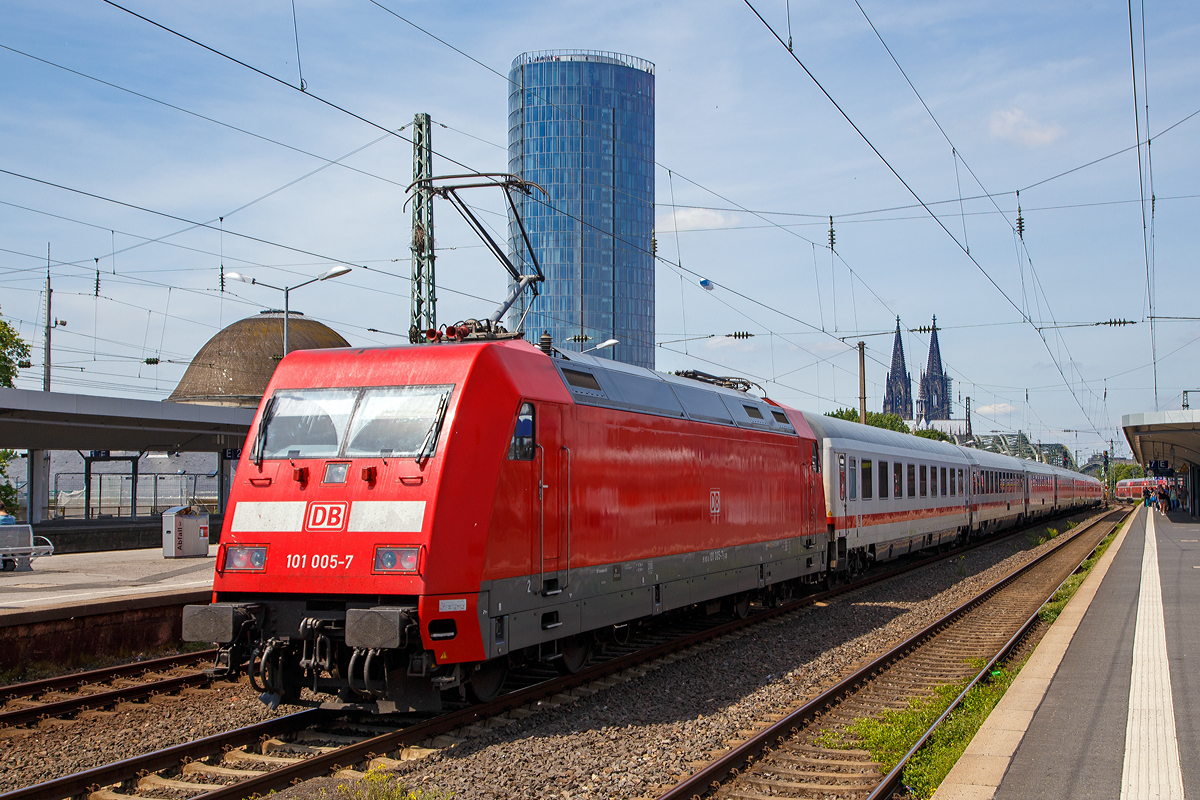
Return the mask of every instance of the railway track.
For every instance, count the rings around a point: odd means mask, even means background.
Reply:
[[[1118,526],[1128,512],[1118,509],[1073,530],[1058,546],[1008,575],[967,602],[785,716],[776,719],[659,796],[663,800],[710,796],[735,800],[755,800],[775,796],[838,798],[867,798],[873,800],[889,797],[899,786],[902,769],[971,688],[982,679],[1016,647],[1037,620],[1038,610],[1092,553],[1101,540]],[[967,683],[965,689],[887,775],[866,750],[830,748],[826,741],[853,741],[845,735],[856,720],[907,707],[911,698],[931,696],[939,686]]]
[[[798,599],[775,608],[754,609],[748,618],[714,625],[711,619],[677,620],[675,635],[653,627],[623,646],[612,648],[592,665],[574,675],[551,678],[545,667],[516,671],[506,684],[508,691],[491,702],[459,707],[433,718],[351,718],[344,713],[314,708],[117,762],[0,795],[0,800],[57,800],[84,797],[94,800],[125,800],[135,794],[140,798],[201,797],[205,800],[237,800],[285,788],[296,781],[369,766],[394,766],[399,762],[425,756],[437,748],[529,716],[541,708],[567,703],[644,674],[649,667],[745,634],[749,627],[819,602],[997,541],[993,536],[986,541],[877,572],[854,582]],[[681,622],[687,633],[676,635]]]
[[[0,687],[0,727],[24,725],[46,718],[70,716],[84,711],[102,709],[126,702],[179,691],[186,688],[207,685],[211,680],[200,671],[190,668],[214,660],[217,650],[205,650]]]

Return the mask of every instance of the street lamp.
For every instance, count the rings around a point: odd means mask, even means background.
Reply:
[[[339,266],[326,271],[309,280],[291,287],[279,287],[264,283],[254,278],[235,272],[226,273],[226,278],[255,285],[260,285],[283,292],[285,300],[284,307],[283,353],[285,357],[289,353],[288,325],[290,305],[290,291],[294,290],[318,281],[322,281],[342,276],[352,271],[350,267],[344,266]]]
[[[581,354],[585,353],[609,348],[619,344],[619,340],[615,339],[609,339],[594,347],[590,348],[581,351]]]

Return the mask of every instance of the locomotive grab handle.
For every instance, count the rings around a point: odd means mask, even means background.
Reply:
[[[539,501],[539,545],[540,549],[539,560],[539,593],[545,590],[544,564],[545,558],[544,549],[544,491],[547,487],[544,482],[544,473],[545,451],[541,444],[536,445],[540,455],[539,464],[539,483],[538,487]]]
[[[569,579],[571,544],[571,452],[569,448],[564,446],[561,450],[565,451],[567,457],[566,461],[567,475],[565,496],[566,514],[566,543],[565,578],[562,584],[563,589],[569,585]]]

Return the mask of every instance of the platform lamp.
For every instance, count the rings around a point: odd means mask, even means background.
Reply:
[[[607,349],[619,344],[619,340],[614,338],[615,339],[609,339],[593,347],[581,351],[581,354],[599,350]]]
[[[326,271],[309,280],[291,287],[279,287],[268,284],[251,277],[235,272],[226,273],[226,278],[255,285],[260,285],[283,292],[285,301],[284,306],[283,357],[289,353],[289,328],[288,324],[290,313],[289,295],[291,291],[316,282],[342,276],[352,271],[351,267],[339,266]]]

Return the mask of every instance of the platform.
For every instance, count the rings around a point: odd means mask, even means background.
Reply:
[[[163,557],[162,548],[91,553],[57,554],[35,560],[32,571],[0,572],[0,626],[9,624],[5,618],[11,614],[64,606],[80,607],[117,599],[202,592],[212,586],[217,545],[210,545],[208,557],[169,559]]]
[[[1140,506],[1047,634],[936,794],[936,800],[1043,798],[1108,798],[1124,800],[1200,796],[1200,670],[1200,628],[1194,621],[1200,603],[1200,521],[1184,513],[1161,514]]]

